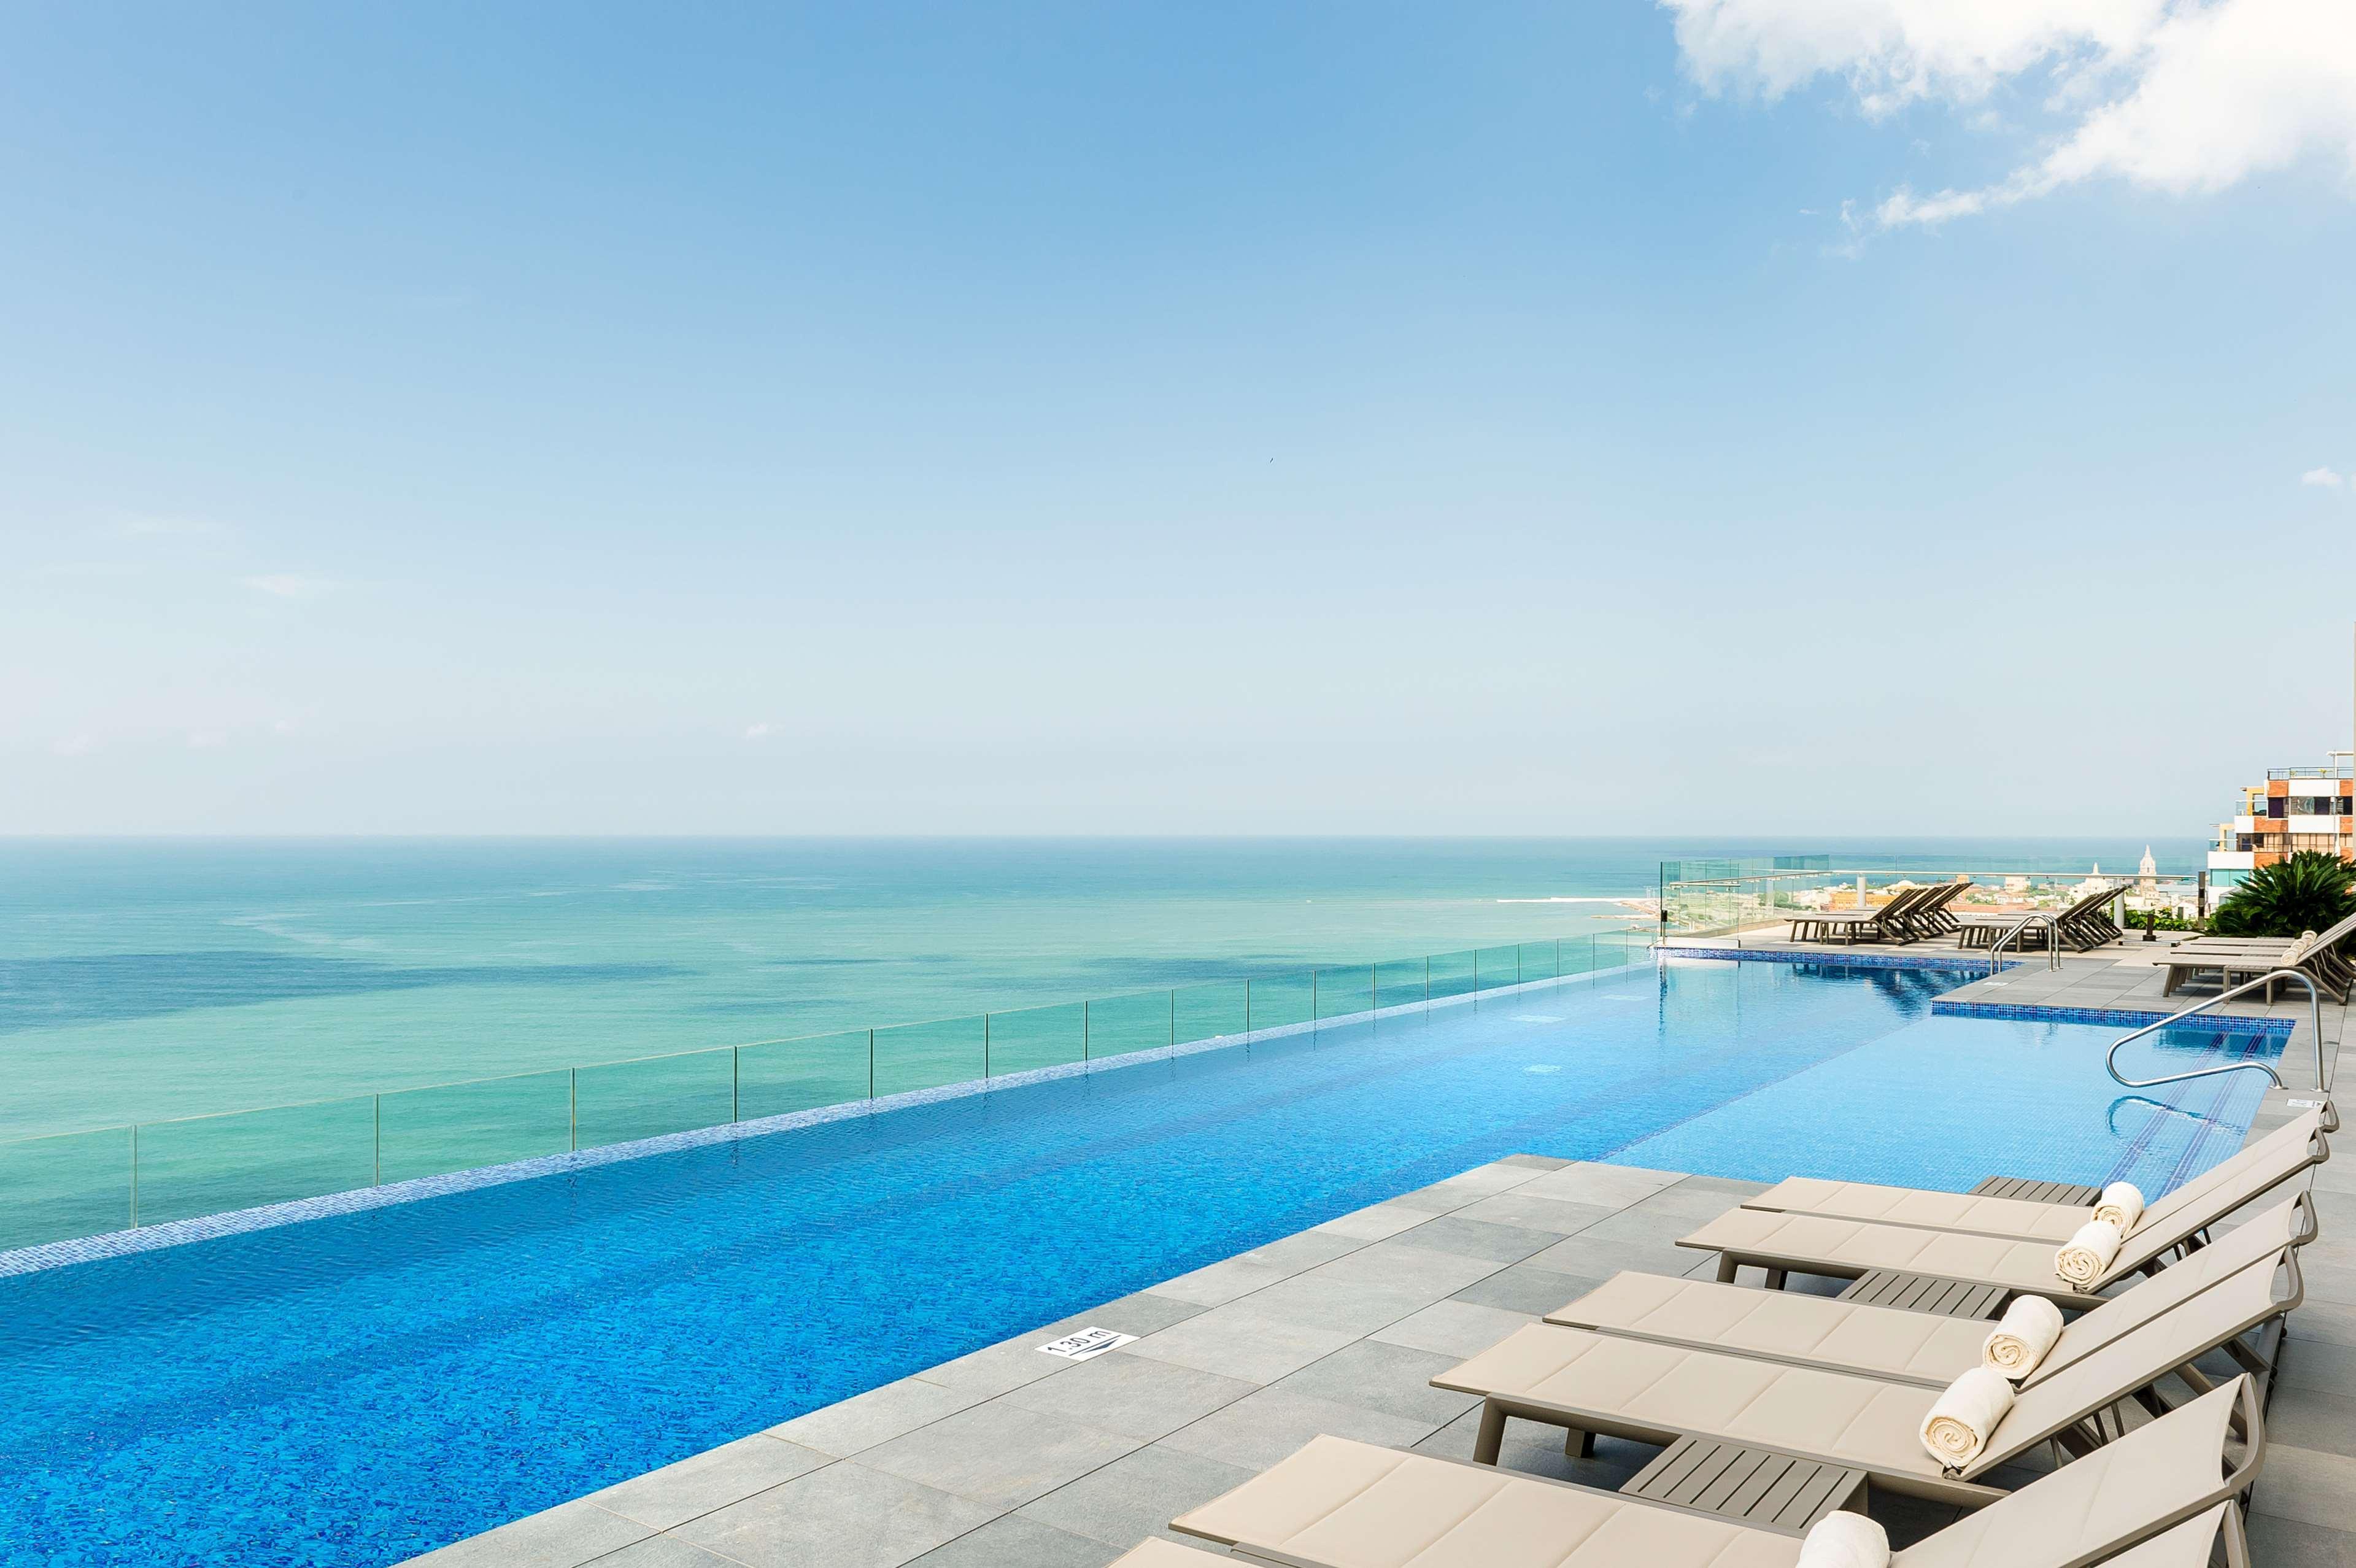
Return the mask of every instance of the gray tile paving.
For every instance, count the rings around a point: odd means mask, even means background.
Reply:
[[[1280,1385],[1260,1391],[1164,1438],[1164,1446],[1255,1471],[1265,1469],[1322,1433],[1386,1445],[1410,1446],[1438,1428],[1441,1422],[1407,1417],[1295,1391]]]
[[[1121,1549],[1165,1530],[1170,1520],[1236,1487],[1256,1472],[1158,1444],[1139,1450],[1023,1506],[1019,1515]]]
[[[1009,1510],[1133,1450],[1145,1440],[1081,1423],[1067,1414],[1040,1412],[1001,1399],[963,1412],[862,1453],[860,1464],[946,1493]]]
[[[655,1534],[651,1528],[609,1512],[584,1500],[576,1500],[528,1517],[411,1560],[415,1568],[574,1568]]]
[[[1257,1391],[1258,1384],[1117,1349],[1007,1393],[1002,1402],[1142,1441],[1151,1441]]]
[[[1120,1554],[1120,1548],[1038,1522],[1018,1513],[1004,1515],[914,1561],[914,1568],[1101,1568]]]
[[[832,1455],[766,1434],[757,1434],[708,1451],[591,1495],[586,1501],[656,1530],[668,1530],[690,1519],[751,1496],[829,1463]]]
[[[1006,1510],[887,1475],[855,1461],[841,1461],[686,1523],[672,1532],[684,1541],[750,1568],[896,1568],[990,1521]]]

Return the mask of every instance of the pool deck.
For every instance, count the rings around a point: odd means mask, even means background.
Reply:
[[[1100,1568],[1187,1509],[1239,1484],[1321,1433],[1460,1457],[1470,1457],[1478,1417],[1472,1400],[1430,1389],[1428,1379],[1623,1269],[1708,1276],[1715,1260],[1672,1243],[1760,1185],[1517,1155],[1377,1204],[412,1561],[428,1568]],[[2265,1566],[2356,1564],[2356,1160],[2322,1165],[2313,1184],[2323,1232],[2304,1254],[2308,1300],[2294,1316],[2269,1422],[2270,1449],[2250,1529],[2255,1562]],[[1655,1452],[1606,1437],[1591,1460],[1569,1459],[1544,1428],[1511,1422],[1501,1462],[1510,1468],[1614,1488]],[[1137,1341],[1076,1365],[1036,1347],[1087,1326],[1137,1335]],[[1947,1522],[1950,1509],[1879,1498],[1874,1509],[1900,1545]],[[2296,1090],[2268,1090],[2254,1135],[2295,1115]]]
[[[2063,952],[2056,969],[2040,951],[2006,959],[2010,966],[2001,973],[1973,981],[1939,997],[1936,1007],[1988,1004],[2020,1010],[2023,1015],[2102,1013],[2169,1015],[2219,994],[2213,982],[2163,997],[2167,955],[2183,933],[2163,933],[2151,943],[2132,932],[2126,940],[2083,953]],[[2222,1004],[2201,1017],[2287,1019],[2294,1026],[2276,1069],[2287,1086],[2298,1089],[2316,1089],[2315,1014],[2305,993],[2286,986],[2271,1004],[2258,992]],[[1681,940],[1676,946],[1769,954],[1804,954],[1835,961],[1844,956],[1879,955],[1882,962],[1912,956],[1939,961],[1987,958],[1985,952],[1959,952],[1950,940],[1933,940],[1896,947],[1789,942],[1779,927],[1738,937]],[[2327,995],[2320,1007],[2326,1068],[2329,1072],[2339,1048],[2346,1011]]]

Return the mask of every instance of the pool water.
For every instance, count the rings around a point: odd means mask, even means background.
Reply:
[[[1932,1016],[1930,1002],[1969,976],[1950,972],[1672,961],[1661,966],[1305,1034],[0,1281],[0,1563],[380,1565],[507,1521],[1502,1155],[1524,1151],[1764,1179],[1795,1171],[1961,1188],[1994,1170],[2095,1183],[2123,1174],[2156,1194],[2237,1148],[2259,1094],[2247,1073],[2139,1100],[2104,1076],[2100,1057],[2117,1029]],[[2174,1036],[2158,1054],[2182,1062],[2278,1054],[2278,1038]]]

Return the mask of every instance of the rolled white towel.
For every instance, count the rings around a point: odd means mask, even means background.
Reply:
[[[1961,1471],[1979,1456],[1995,1430],[2014,1402],[2014,1388],[2003,1374],[1984,1366],[1967,1369],[1938,1397],[1924,1420],[1920,1435],[1926,1449],[1948,1472]]]
[[[2059,1308],[2043,1297],[2022,1295],[2012,1302],[1983,1346],[1982,1363],[2017,1383],[2029,1377],[2051,1351],[2064,1326]]]
[[[2105,1219],[2093,1219],[2082,1226],[2056,1253],[2055,1271],[2062,1280],[2082,1290],[2091,1286],[2108,1268],[2124,1242],[2119,1228]]]
[[[1803,1542],[1794,1568],[1886,1568],[1890,1555],[1887,1533],[1881,1525],[1860,1513],[1839,1510],[1825,1516],[1810,1530]]]
[[[2145,1201],[2139,1188],[2130,1182],[2117,1181],[2106,1186],[2102,1191],[2094,1208],[2093,1219],[2111,1222],[2124,1236],[2132,1232],[2143,1211]]]

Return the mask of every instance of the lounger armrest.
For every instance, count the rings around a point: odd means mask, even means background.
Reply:
[[[2303,1247],[2316,1240],[2319,1234],[2319,1219],[2315,1210],[2311,1190],[2298,1195],[2292,1200],[2302,1222],[2300,1230],[2293,1235],[2289,1243],[2295,1258],[2296,1250]]]
[[[2222,1525],[2226,1568],[2253,1568],[2241,1509],[2238,1505],[2229,1505],[2224,1511]]]
[[[2256,1379],[2244,1373],[2240,1379],[2236,1400],[2244,1424],[2244,1458],[2225,1478],[2225,1494],[2229,1498],[2245,1496],[2262,1468],[2266,1448],[2264,1426],[2264,1402]]]

